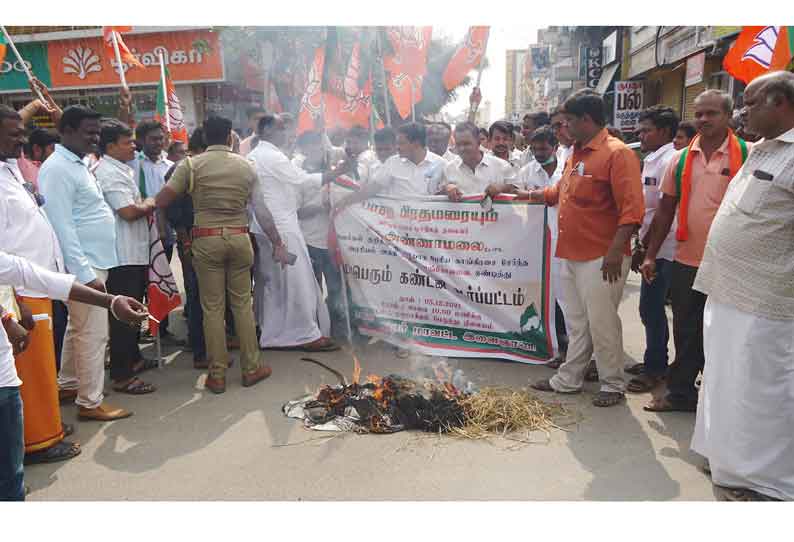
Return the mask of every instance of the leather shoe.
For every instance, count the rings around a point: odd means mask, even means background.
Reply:
[[[215,394],[223,394],[226,390],[226,384],[225,377],[219,377],[215,378],[208,374],[205,384],[205,388],[209,390]]]
[[[78,417],[82,420],[111,421],[126,418],[132,416],[133,413],[121,408],[112,407],[104,403],[95,408],[91,409],[83,407],[79,407]]]
[[[252,372],[242,376],[242,385],[245,387],[250,387],[267,378],[272,374],[272,369],[268,366],[263,366]]]

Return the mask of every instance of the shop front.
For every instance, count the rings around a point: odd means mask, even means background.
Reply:
[[[190,132],[204,118],[206,87],[214,88],[225,79],[223,55],[218,34],[205,29],[179,31],[131,34],[124,36],[124,40],[131,51],[142,64],[143,68],[123,65],[127,82],[132,93],[137,121],[153,117],[156,109],[156,92],[160,77],[160,59],[161,55],[175,86],[182,106],[185,123]],[[108,54],[100,36],[32,43],[18,43],[18,48],[32,72],[50,88],[53,98],[63,107],[75,104],[83,104],[109,116],[117,115],[120,83],[118,66],[114,57]],[[0,101],[18,109],[31,99],[23,67],[10,55],[0,65]],[[45,126],[47,119],[40,119]]]

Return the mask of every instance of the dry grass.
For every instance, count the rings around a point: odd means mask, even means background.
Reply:
[[[460,400],[466,416],[466,424],[462,427],[450,427],[449,433],[468,439],[483,439],[495,436],[500,436],[526,444],[538,442],[531,439],[531,433],[541,431],[549,438],[549,429],[554,428],[565,430],[563,426],[578,422],[576,415],[562,404],[542,401],[525,389],[517,390],[506,388],[484,388],[480,392]]]

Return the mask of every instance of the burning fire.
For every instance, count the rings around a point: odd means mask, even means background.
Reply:
[[[352,385],[358,385],[359,383],[361,372],[361,366],[359,361],[355,353],[352,353],[352,357],[354,362],[354,367],[352,375]]]

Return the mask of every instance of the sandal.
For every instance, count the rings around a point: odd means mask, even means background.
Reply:
[[[159,368],[159,362],[155,359],[141,358],[137,363],[133,365],[133,374],[136,375],[141,374],[149,370]]]
[[[645,367],[644,363],[637,363],[625,369],[625,372],[631,375],[636,376],[643,375],[645,372]]]
[[[562,355],[560,355],[547,362],[545,366],[548,368],[553,369],[558,369],[565,361],[565,357]]]
[[[80,455],[81,449],[79,444],[63,440],[58,443],[46,449],[39,451],[25,454],[24,460],[24,464],[28,465],[58,462],[68,460]]]
[[[617,405],[625,400],[625,394],[618,392],[613,392],[599,391],[594,398],[592,402],[594,406],[601,407],[608,407]]]
[[[156,387],[151,384],[142,381],[137,378],[133,378],[124,385],[122,386],[114,386],[113,388],[116,392],[132,395],[142,395],[151,393],[156,391]]]
[[[535,382],[530,385],[530,387],[536,390],[547,392],[551,392],[555,393],[572,395],[573,394],[577,394],[581,392],[581,390],[567,391],[559,391],[553,388],[550,383],[550,379],[544,379]]]
[[[633,393],[644,393],[649,392],[655,388],[662,380],[662,378],[643,374],[634,378],[630,379],[627,385],[627,391]]]
[[[669,400],[666,396],[655,400],[642,408],[648,412],[696,412],[697,408],[697,403],[688,403]]]

